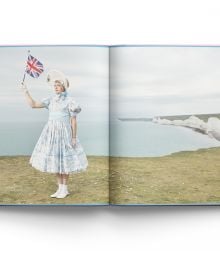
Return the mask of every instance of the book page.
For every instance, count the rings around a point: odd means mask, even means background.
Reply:
[[[0,205],[109,205],[109,48],[105,46],[89,45],[44,45],[38,46],[33,45],[29,46],[0,46],[0,56],[2,63],[1,71],[0,116],[0,129],[1,133],[0,144]]]
[[[110,52],[110,152],[110,203],[117,205],[159,205],[220,204],[220,199],[220,99],[220,47],[216,46],[150,46],[126,45],[124,46],[112,46]]]

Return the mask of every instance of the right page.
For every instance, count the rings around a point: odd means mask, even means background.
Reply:
[[[110,52],[110,203],[114,205],[174,205],[219,204],[220,200],[220,53],[220,46],[174,46],[120,45],[111,47]]]

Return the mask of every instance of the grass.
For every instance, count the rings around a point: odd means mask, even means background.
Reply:
[[[50,194],[54,193],[57,189],[56,178],[55,174],[52,174],[38,171],[29,164],[29,156],[0,156],[0,204],[69,204],[104,204],[108,203],[109,185],[109,165],[108,157],[100,156],[87,156],[89,165],[86,171],[79,173],[72,174],[70,175],[68,184],[71,194],[63,199],[50,198]]]
[[[111,203],[116,204],[173,204],[220,203],[220,148],[210,148],[208,149],[202,149],[195,151],[179,152],[168,156],[158,157],[131,158],[110,157],[110,178],[111,190],[110,195]]]
[[[166,116],[160,116],[160,118],[164,118],[172,121],[173,120],[185,120],[189,118],[191,116],[195,116],[199,118],[199,119],[204,121],[207,122],[210,117],[213,117],[220,118],[220,114],[218,113],[214,114],[196,114],[186,115],[182,115]]]
[[[108,204],[108,198],[109,182],[111,187],[110,198],[112,204],[201,204],[220,203],[220,148],[210,148],[194,151],[187,151],[175,153],[168,156],[158,157],[144,157],[140,158],[126,157],[114,157],[94,156],[88,156],[89,166],[85,172],[78,173],[70,175],[69,184],[70,195],[63,199],[50,198],[50,196],[56,189],[56,178],[54,174],[40,172],[29,165],[27,156],[0,157],[0,204],[75,204]]]

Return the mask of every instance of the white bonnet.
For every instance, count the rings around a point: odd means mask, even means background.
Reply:
[[[65,88],[66,90],[69,86],[69,82],[68,80],[62,72],[55,70],[50,70],[47,75],[47,81],[49,85],[53,86],[55,81],[58,80]]]

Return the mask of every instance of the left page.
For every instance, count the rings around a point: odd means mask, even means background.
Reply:
[[[1,137],[0,142],[0,205],[109,205],[109,84],[109,50],[108,46],[94,45],[29,45],[25,46],[0,46],[1,69],[0,116]]]

